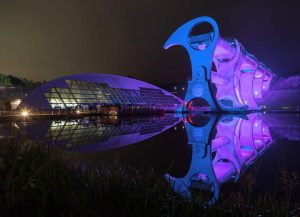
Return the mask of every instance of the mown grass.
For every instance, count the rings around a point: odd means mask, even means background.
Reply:
[[[151,169],[138,170],[129,166],[125,168],[116,163],[109,165],[97,165],[74,161],[65,156],[64,152],[58,149],[54,149],[35,142],[27,142],[21,145],[17,144],[4,145],[0,147],[0,216],[112,216],[235,216],[297,216],[297,210],[298,204],[293,199],[293,192],[298,183],[298,175],[282,169],[277,184],[272,190],[266,189],[262,195],[254,195],[255,189],[255,172],[248,173],[239,181],[240,190],[223,192],[219,201],[211,207],[205,208],[203,204],[203,196],[200,192],[196,193],[192,199],[188,200],[176,194],[162,176]]]

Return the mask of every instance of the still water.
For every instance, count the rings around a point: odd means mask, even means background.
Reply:
[[[60,147],[74,159],[87,161],[108,163],[117,162],[123,165],[146,168],[150,167],[162,174],[176,192],[185,196],[189,195],[192,188],[210,192],[212,196],[207,202],[212,205],[218,198],[228,183],[239,182],[240,178],[252,170],[259,161],[260,170],[257,174],[257,182],[262,188],[271,185],[276,178],[279,169],[283,167],[290,171],[294,171],[300,174],[300,163],[299,159],[300,147],[300,119],[299,114],[275,113],[264,114],[260,113],[252,113],[245,115],[207,115],[191,114],[187,115],[169,114],[162,116],[126,116],[122,117],[106,116],[89,117],[69,119],[41,120],[31,120],[0,123],[0,143],[9,140],[21,142],[28,140],[37,140],[54,147]]]

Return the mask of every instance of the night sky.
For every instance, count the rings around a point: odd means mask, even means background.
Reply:
[[[190,64],[186,53],[183,48],[161,49],[164,43],[172,32],[181,25],[193,18],[206,15],[214,18],[218,22],[222,36],[236,37],[246,48],[250,52],[281,76],[291,75],[300,72],[300,61],[299,57],[300,45],[300,4],[295,1],[271,1],[267,2],[255,0],[251,1],[215,1],[209,0],[205,1],[197,0],[189,1],[179,0],[173,1],[151,0],[112,0],[108,1],[84,0],[80,1],[76,0],[0,0],[0,73],[10,74],[35,80],[50,80],[63,75],[86,72],[105,73],[128,75],[151,83],[164,82],[175,82],[186,79],[190,74]]]

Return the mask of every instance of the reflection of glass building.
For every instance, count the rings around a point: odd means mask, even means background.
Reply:
[[[29,123],[19,123],[18,126],[28,137],[32,139],[43,140],[47,143],[56,146],[60,146],[72,151],[80,151],[84,152],[89,151],[95,151],[106,150],[126,146],[152,137],[168,129],[177,124],[180,120],[175,114],[167,114],[163,116],[139,116],[128,118],[119,119],[119,118],[111,116],[110,117],[104,116],[90,117],[74,119],[48,120],[33,121]]]
[[[158,110],[175,111],[181,102],[179,98],[164,90],[144,82],[129,78],[114,75],[102,74],[80,74],[62,77],[42,85],[35,90],[27,97],[23,101],[20,106],[22,108],[31,108],[39,110],[68,109],[73,109],[77,108],[93,110],[106,106],[116,106],[120,109],[125,111],[146,110]]]

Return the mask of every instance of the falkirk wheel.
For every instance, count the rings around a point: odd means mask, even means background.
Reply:
[[[248,53],[242,45],[235,39],[226,39],[221,37],[217,23],[211,17],[200,17],[192,20],[179,27],[170,37],[164,45],[164,50],[176,45],[179,45],[185,48],[189,56],[192,70],[192,78],[188,83],[187,92],[183,104],[179,110],[182,111],[201,111],[210,112],[233,111],[250,111],[263,109],[262,103],[264,96],[268,90],[273,74],[269,68],[255,58],[252,54]]]

